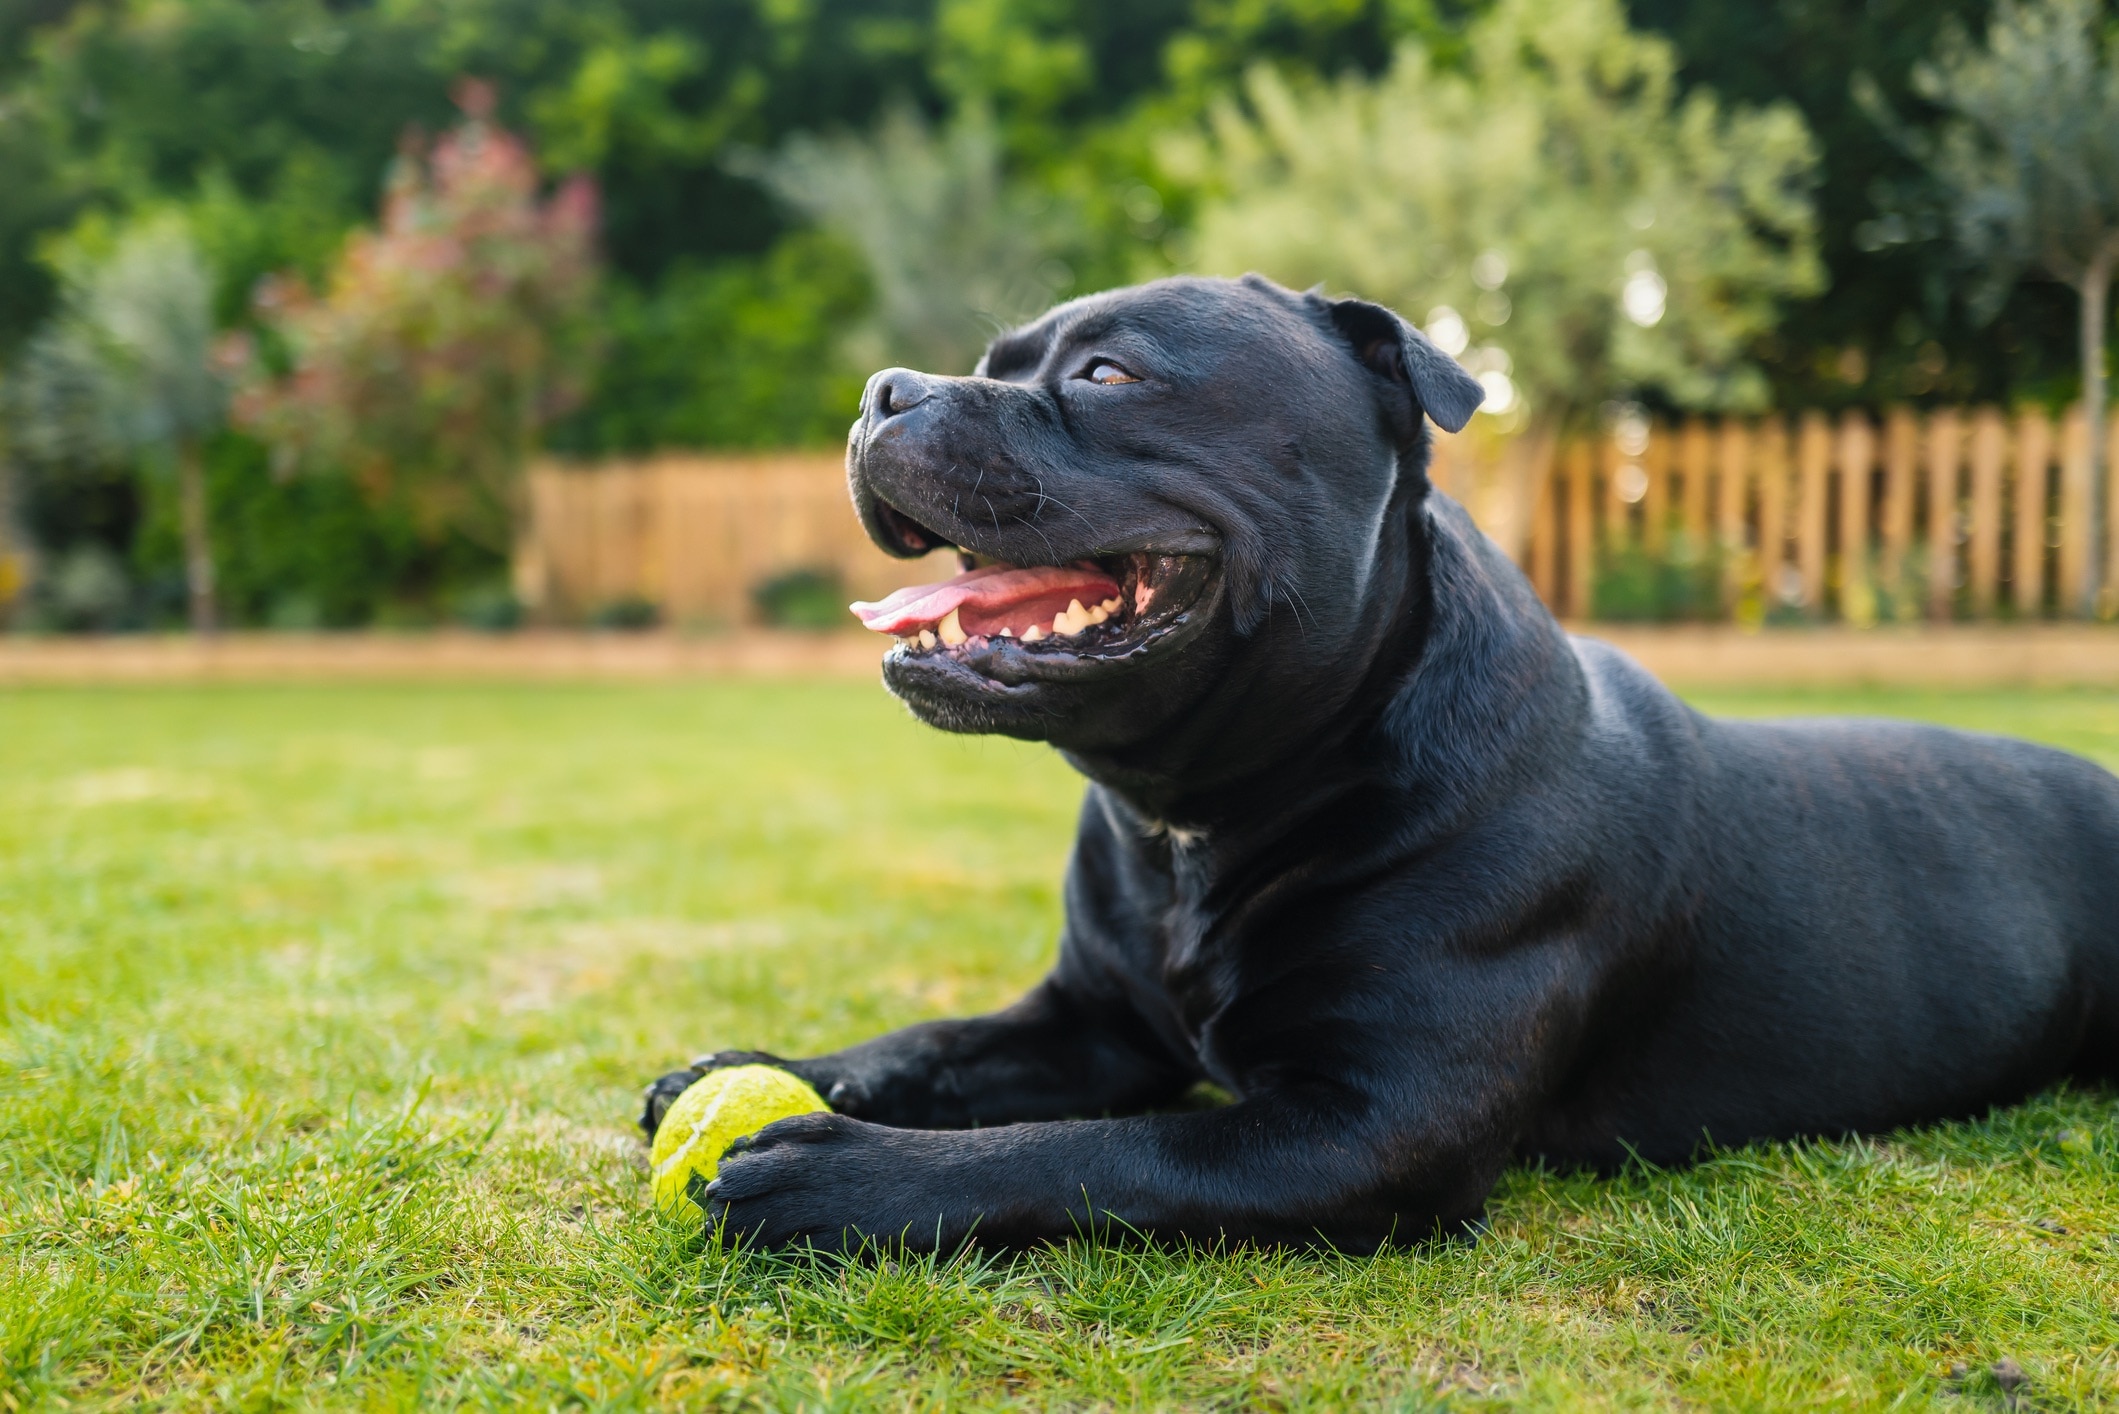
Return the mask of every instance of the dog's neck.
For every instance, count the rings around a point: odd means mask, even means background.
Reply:
[[[1270,842],[1247,839],[1263,821],[1282,825],[1311,816],[1348,792],[1382,787],[1403,794],[1417,815],[1441,823],[1508,777],[1511,762],[1526,757],[1586,711],[1587,691],[1567,638],[1522,574],[1453,501],[1420,485],[1392,519],[1396,526],[1379,549],[1376,583],[1361,630],[1338,661],[1309,664],[1316,681],[1359,684],[1341,695],[1287,693],[1285,679],[1267,682],[1287,708],[1256,729],[1259,674],[1238,671],[1151,750],[1122,756],[1068,755],[1071,762],[1173,838],[1226,841],[1244,855]],[[1253,663],[1277,647],[1262,643],[1238,660]]]

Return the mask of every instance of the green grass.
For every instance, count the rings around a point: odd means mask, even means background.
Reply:
[[[643,1153],[630,1124],[640,1082],[701,1048],[747,1044],[806,1054],[918,1018],[994,1006],[1035,978],[1049,954],[1077,784],[1046,751],[926,732],[866,684],[40,691],[0,697],[0,1409],[145,1401],[177,1405],[955,1407],[1978,1407],[2002,1402],[1993,1363],[2018,1361],[2041,1408],[2119,1402],[2119,1113],[2107,1093],[2057,1093],[1979,1121],[1865,1141],[1747,1148],[1684,1170],[1599,1179],[1520,1170],[1505,1177],[1480,1243],[1372,1258],[1063,1248],[1014,1259],[849,1264],[722,1253],[645,1210]],[[2037,736],[2119,765],[2119,700],[2062,693],[1701,695],[1716,711],[1883,711]]]

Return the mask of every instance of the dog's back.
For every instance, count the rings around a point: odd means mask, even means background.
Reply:
[[[1679,867],[1686,876],[1664,917],[1639,920],[1669,934],[1655,1020],[1590,1057],[1566,1118],[1549,1137],[1563,1157],[1615,1163],[1628,1145],[1657,1160],[1684,1159],[1706,1135],[1723,1144],[1798,1134],[1867,1131],[1974,1112],[2070,1073],[2106,1073],[2119,1055],[2119,779],[2071,754],[2014,740],[1881,720],[1716,721],[1688,712],[1616,652],[1591,650],[1581,656],[1604,693],[1643,714],[1689,716],[1700,766]]]

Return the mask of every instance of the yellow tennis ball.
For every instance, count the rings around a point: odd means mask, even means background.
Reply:
[[[694,1172],[709,1182],[715,1177],[723,1151],[736,1139],[751,1135],[781,1118],[830,1110],[813,1088],[797,1076],[773,1066],[752,1064],[711,1071],[688,1087],[667,1110],[653,1140],[650,1159],[653,1200],[660,1209],[669,1210],[681,1204],[696,1213],[703,1211],[687,1192]]]

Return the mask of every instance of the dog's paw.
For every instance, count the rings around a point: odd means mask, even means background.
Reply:
[[[902,1151],[919,1137],[837,1114],[817,1113],[780,1120],[756,1134],[736,1141],[723,1154],[716,1179],[705,1189],[709,1225],[722,1225],[725,1238],[773,1248],[801,1243],[828,1249],[847,1249],[870,1242],[926,1248],[949,1235],[950,1224],[942,1219],[940,1202],[923,1222],[911,1215],[920,1206],[917,1155]]]
[[[743,1065],[762,1064],[785,1069],[790,1066],[780,1058],[765,1052],[728,1050],[696,1057],[687,1068],[666,1073],[649,1084],[645,1089],[642,1112],[638,1121],[647,1138],[652,1141],[668,1109],[685,1090],[710,1071]]]
[[[648,1140],[652,1141],[668,1109],[684,1091],[707,1072],[695,1066],[666,1073],[649,1084],[644,1090],[643,1109],[638,1122]]]

